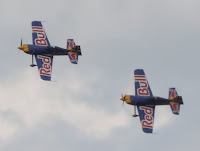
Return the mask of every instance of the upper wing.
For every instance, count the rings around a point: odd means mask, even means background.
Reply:
[[[146,106],[137,106],[139,115],[140,117],[140,119],[143,131],[146,133],[152,133],[153,131],[154,115],[155,110],[155,106],[153,104],[152,106],[148,105]]]
[[[52,65],[53,60],[53,56],[43,55],[35,55],[36,60],[38,68],[41,78],[41,79],[49,81],[51,81]]]
[[[48,46],[50,46],[50,44],[44,29],[41,23],[41,21],[33,21],[32,24],[32,35],[33,45]]]
[[[143,69],[137,69],[134,71],[135,83],[135,95],[138,96],[153,96],[153,94],[152,93],[146,77],[144,72]]]

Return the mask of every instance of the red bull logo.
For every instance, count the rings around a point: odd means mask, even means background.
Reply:
[[[32,28],[32,32],[35,33],[37,33],[37,38],[35,40],[35,45],[46,46],[48,45],[46,39],[46,35],[44,31],[43,27],[37,26],[33,26]]]
[[[175,98],[176,98],[177,95],[175,90],[172,90],[171,93],[170,98],[171,100]]]
[[[77,58],[77,54],[76,53],[72,53],[71,56],[73,60],[76,60]]]
[[[74,48],[74,42],[72,41],[68,41],[69,43],[68,48],[66,49],[70,50]]]
[[[140,88],[137,89],[137,91],[138,95],[143,96],[150,96],[150,93],[148,87],[148,83],[146,79],[145,75],[135,75],[135,82],[139,82]]]
[[[71,56],[70,60],[75,62],[79,61],[77,59],[77,54],[74,52],[69,52],[70,58]]]
[[[38,55],[38,57],[37,55],[38,59],[42,59],[43,65],[42,64],[42,68],[39,69],[39,71],[40,75],[49,76],[51,76],[51,58],[46,56],[42,56]]]
[[[173,109],[173,112],[179,112],[179,104],[175,102],[172,102],[170,103]]]
[[[142,106],[141,105],[140,110],[144,110],[145,116],[144,115],[144,120],[141,121],[142,127],[145,128],[149,128],[153,129],[153,109],[149,107]]]

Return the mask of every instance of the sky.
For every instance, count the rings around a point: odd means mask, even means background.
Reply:
[[[0,36],[1,46],[0,67],[1,71],[0,80],[0,151],[42,151],[46,150],[51,151],[57,150],[61,151],[100,150],[130,151],[134,150],[156,150],[171,151],[180,150],[185,151],[192,150],[199,150],[200,121],[198,112],[200,104],[198,99],[200,70],[199,71],[200,29],[200,2],[196,0],[169,0],[165,1],[153,0],[72,0],[58,0],[54,1],[44,0],[0,0],[1,32]],[[125,104],[120,100],[121,94],[127,94],[134,95],[135,90],[133,73],[135,69],[144,69],[154,95],[167,98],[169,87],[176,87],[178,94],[182,96],[184,103],[181,107],[180,116],[173,115],[169,106],[156,106],[154,125],[154,134],[146,134],[142,132],[139,118],[132,118],[133,106]],[[31,27],[31,22],[36,20],[42,21],[44,27],[51,45],[66,48],[67,39],[73,38],[77,44],[81,45],[82,55],[79,59],[79,65],[70,64],[68,56],[54,56],[52,82],[42,81],[39,76],[38,69],[30,67],[32,57],[17,49],[22,38],[24,43],[32,44]]]

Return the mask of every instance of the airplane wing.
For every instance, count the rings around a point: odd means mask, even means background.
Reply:
[[[135,83],[135,95],[138,96],[153,96],[152,92],[148,83],[148,81],[143,70],[144,69],[137,69],[134,71]]]
[[[144,106],[137,106],[140,119],[143,131],[146,133],[152,133],[153,131],[154,116],[155,110],[155,105],[148,105]]]
[[[146,133],[152,133],[153,131],[154,113],[155,109],[155,105],[147,105],[143,106],[137,106],[140,119],[143,131]],[[148,81],[143,70],[142,69],[138,69],[134,71],[135,83],[135,95],[138,96],[153,96],[152,92],[149,85]]]
[[[52,70],[53,56],[48,54],[43,54],[45,55],[35,55],[35,57],[37,64],[41,79],[49,81],[51,81],[51,74]],[[41,21],[33,21],[32,24],[32,35],[33,45],[44,46],[50,46],[50,44],[44,29],[41,23]]]
[[[51,81],[52,64],[53,62],[53,56],[45,55],[35,55],[36,60],[37,64],[41,79],[49,81]]]
[[[32,24],[32,35],[33,45],[48,46],[50,46],[50,44],[44,29],[41,23],[41,21],[33,21]]]

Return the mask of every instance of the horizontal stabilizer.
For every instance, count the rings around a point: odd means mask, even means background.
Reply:
[[[169,99],[172,100],[174,100],[170,102],[170,106],[173,114],[178,115],[179,115],[180,109],[180,104],[183,104],[182,97],[180,96],[178,96],[178,94],[175,88],[170,88],[169,91]]]
[[[67,50],[69,50],[68,55],[71,63],[76,64],[78,64],[78,56],[81,55],[82,55],[80,46],[77,46],[74,41],[73,39],[68,39],[67,42]]]

